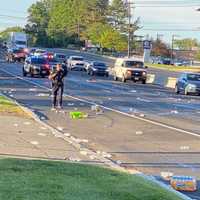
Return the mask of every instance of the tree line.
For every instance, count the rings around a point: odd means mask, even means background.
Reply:
[[[102,48],[111,49],[118,51],[125,51],[127,48],[127,32],[128,12],[126,3],[122,0],[114,0],[111,2],[108,0],[40,0],[32,5],[28,10],[29,15],[27,25],[25,26],[25,30],[30,36],[32,45],[39,45],[49,47],[67,47],[71,44],[78,46],[84,46],[85,41],[91,41],[93,45],[97,45]],[[131,26],[133,34],[138,28],[138,20]]]

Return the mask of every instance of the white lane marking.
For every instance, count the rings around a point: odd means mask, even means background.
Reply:
[[[139,101],[149,103],[153,102],[147,99],[144,99],[139,97],[135,98]]]
[[[143,118],[127,113],[111,108],[101,105],[99,105],[101,107],[106,110],[107,110],[129,117],[145,122],[158,126],[172,130],[178,132],[183,133],[194,136],[200,138],[200,134],[198,134],[194,132],[183,130],[185,129],[178,128],[158,122],[148,119]],[[13,76],[19,79],[28,83],[30,83],[46,90],[52,91],[51,90],[51,89],[34,82],[30,80],[28,80],[16,75],[15,74],[3,69],[0,69],[0,70]],[[65,94],[67,98],[68,97],[91,105],[98,105],[95,102],[90,101],[76,97],[69,95]]]

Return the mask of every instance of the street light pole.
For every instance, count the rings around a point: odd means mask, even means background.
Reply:
[[[131,40],[130,42],[131,38],[131,29],[130,31],[131,27],[131,6],[130,1],[127,2],[128,6],[128,59],[130,57],[131,51]]]
[[[134,4],[134,3],[130,1],[132,0],[127,0],[126,2],[127,6],[128,16],[128,54],[127,52],[128,59],[131,55],[131,39],[132,29],[131,31],[132,26],[131,28],[132,24],[131,20],[132,18],[132,12],[131,14],[132,9],[131,9],[132,7],[130,6]]]
[[[175,37],[179,37],[179,35],[174,35],[173,33],[172,37],[172,41],[171,52],[171,62],[173,65],[174,61],[174,54],[173,56],[174,52],[174,45]]]

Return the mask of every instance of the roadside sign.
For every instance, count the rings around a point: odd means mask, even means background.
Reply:
[[[144,40],[146,41],[143,41],[143,49],[151,49],[152,45],[152,42],[148,40]]]

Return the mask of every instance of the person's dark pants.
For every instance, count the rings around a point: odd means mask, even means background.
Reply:
[[[57,99],[58,101],[58,106],[61,106],[62,108],[63,99],[63,95],[64,85],[54,85],[52,88],[53,102],[53,107],[56,107],[57,103]]]

